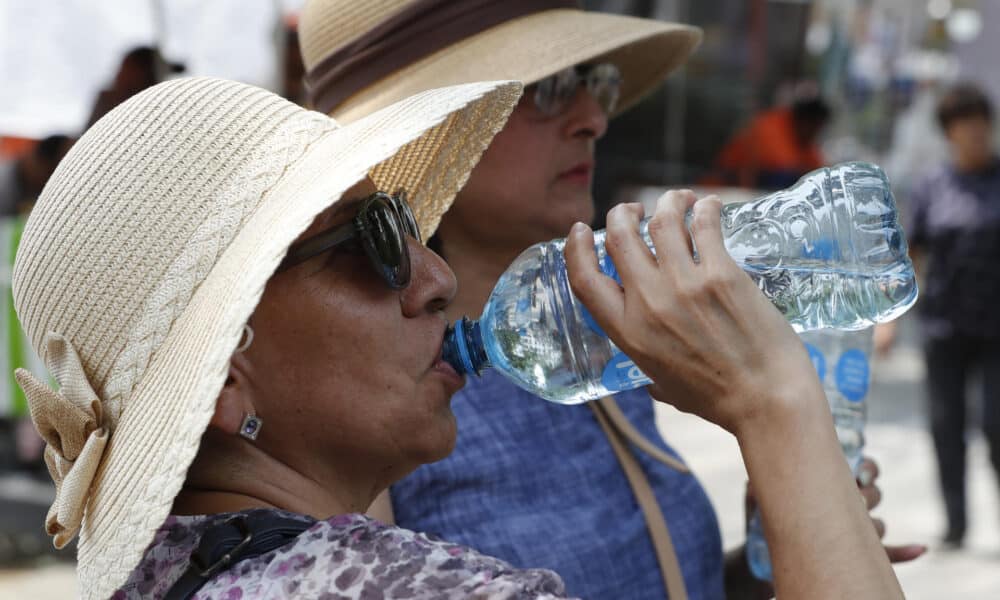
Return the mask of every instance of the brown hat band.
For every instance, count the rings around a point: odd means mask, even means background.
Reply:
[[[345,45],[325,58],[308,71],[304,79],[309,101],[316,110],[328,113],[356,92],[402,68],[447,46],[504,22],[527,15],[548,10],[579,7],[576,0],[415,0],[398,13],[388,17],[359,38]]]

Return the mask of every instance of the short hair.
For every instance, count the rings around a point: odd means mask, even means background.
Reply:
[[[983,117],[988,121],[992,121],[993,110],[991,102],[985,92],[979,87],[972,83],[965,82],[957,84],[946,90],[938,102],[936,112],[939,125],[945,131],[957,120],[973,117]]]
[[[828,103],[823,98],[816,96],[796,100],[791,107],[792,114],[795,120],[802,122],[810,122],[824,124],[828,122],[832,115],[832,111]]]
[[[59,162],[65,154],[70,144],[70,138],[64,135],[53,135],[45,138],[36,145],[34,151],[37,157],[48,164],[53,165]]]

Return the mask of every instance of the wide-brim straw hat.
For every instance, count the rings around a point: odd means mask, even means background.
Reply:
[[[331,56],[353,56],[365,70],[380,62],[399,65],[345,97],[331,106],[322,99],[323,93],[314,94],[314,107],[344,121],[352,121],[414,93],[434,87],[490,79],[514,79],[528,85],[568,67],[582,63],[613,62],[622,72],[622,89],[615,115],[627,109],[660,84],[670,72],[683,63],[700,42],[701,30],[688,25],[553,6],[575,5],[566,1],[423,0],[309,0],[299,19],[299,37],[306,73],[307,87],[329,70]],[[463,18],[472,30],[497,17],[497,10],[506,10],[510,14],[527,13],[463,37],[425,56],[417,46],[439,45],[455,22]]]
[[[47,458],[59,491],[46,525],[59,546],[70,540],[79,526],[78,574],[84,598],[106,598],[124,583],[169,512],[212,414],[244,325],[291,242],[348,189],[368,175],[382,191],[406,190],[424,234],[429,235],[516,102],[522,88],[515,82],[488,82],[427,91],[342,128],[326,115],[302,109],[269,92],[233,82],[198,77],[160,84],[123,103],[88,130],[58,167],[28,219],[13,272],[14,303],[24,330],[60,386],[58,393],[25,372],[17,374],[29,397],[33,419],[48,443]]]

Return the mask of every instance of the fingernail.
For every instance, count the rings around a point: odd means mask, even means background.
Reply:
[[[586,226],[581,222],[578,221],[572,225],[570,232],[570,235],[575,236],[584,233]]]

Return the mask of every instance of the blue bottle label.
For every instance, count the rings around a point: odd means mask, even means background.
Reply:
[[[838,361],[836,368],[836,385],[841,394],[850,401],[859,403],[867,393],[870,379],[869,364],[867,357],[864,352],[858,349],[851,349],[844,352]]]
[[[623,353],[619,351],[607,363],[602,373],[601,382],[605,388],[613,392],[623,391],[651,384],[652,380],[645,376],[637,366]]]
[[[804,247],[802,254],[804,258],[811,258],[823,260],[841,260],[841,251],[838,243],[836,239],[828,238],[821,238],[814,241],[811,246]]]
[[[817,348],[813,345],[808,343],[804,343],[810,359],[816,371],[821,382],[825,379],[826,361],[824,354]]]

